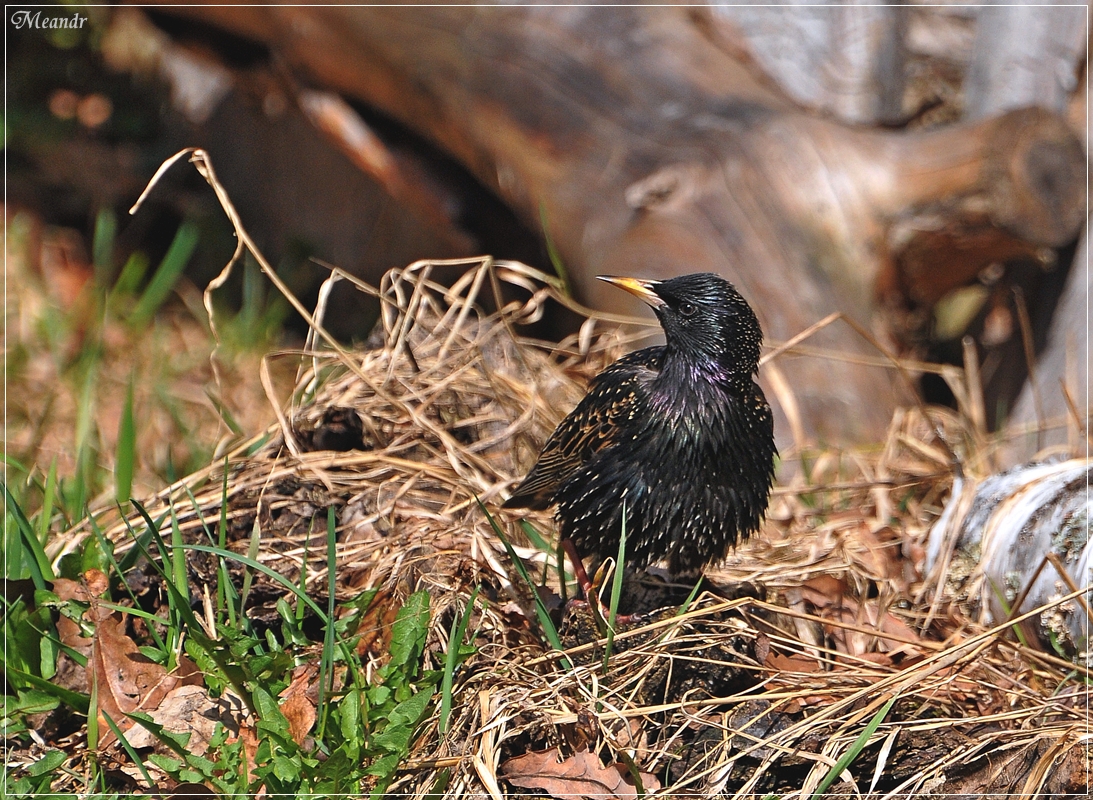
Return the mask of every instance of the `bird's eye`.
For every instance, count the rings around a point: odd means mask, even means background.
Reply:
[[[693,302],[685,301],[680,303],[677,310],[680,315],[684,317],[692,317],[697,311],[697,307]]]

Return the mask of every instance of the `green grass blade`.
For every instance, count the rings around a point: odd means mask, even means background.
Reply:
[[[149,282],[144,292],[133,308],[129,316],[129,322],[135,326],[146,324],[166,300],[194,251],[198,240],[198,226],[188,219],[181,224],[167,252]]]
[[[112,280],[113,258],[117,227],[117,219],[112,209],[108,207],[100,210],[96,216],[92,242],[92,260],[96,281],[99,287],[105,290]]]
[[[197,544],[184,544],[182,549],[192,551],[208,553],[238,562],[255,572],[260,572],[284,588],[288,590],[306,604],[319,618],[320,624],[327,624],[326,611],[306,595],[300,595],[298,586],[287,578],[265,565],[251,558],[210,546]]]
[[[119,423],[115,461],[115,498],[119,505],[124,506],[130,499],[136,459],[136,428],[134,412],[134,378],[131,374]]]
[[[146,555],[150,544],[159,528],[166,519],[166,515],[161,516],[159,520],[155,522],[145,515],[146,529],[139,537],[129,524],[127,519],[123,517],[130,534],[134,539],[134,547],[130,548],[122,557],[117,566],[117,575],[122,576],[134,566],[142,555]]]
[[[898,696],[893,696],[885,703],[871,719],[862,732],[855,740],[847,751],[829,771],[810,796],[809,800],[813,800],[823,795],[859,755],[873,734],[887,715]]]
[[[634,783],[635,793],[638,798],[642,798],[646,796],[646,792],[639,767],[632,757],[625,750],[620,748],[617,752],[618,757],[626,767],[629,774]]]
[[[573,297],[572,284],[565,263],[556,247],[550,234],[550,228],[545,203],[540,203],[540,220],[548,257],[561,283],[562,292],[569,297]]]
[[[99,739],[99,687],[98,674],[96,670],[91,670],[91,682],[87,715],[87,733],[86,738],[89,750],[93,752],[98,749]]]
[[[150,715],[142,712],[127,712],[126,716],[154,735],[163,745],[184,759],[189,759],[190,752],[186,747],[191,737],[191,733],[171,733],[165,730],[162,724],[156,723]]]
[[[565,559],[560,543],[557,547],[551,546],[545,537],[524,517],[518,523],[533,545],[542,552],[553,557],[559,585],[560,597],[563,604],[567,601],[567,579],[573,577],[565,572]],[[549,567],[549,557],[544,565],[544,583]]]
[[[451,770],[448,768],[444,768],[439,771],[436,779],[429,792],[424,796],[423,800],[442,800],[450,782],[451,776]]]
[[[172,608],[176,608],[182,622],[189,628],[191,639],[208,651],[249,706],[251,693],[246,690],[242,673],[230,663],[226,662],[204,631],[189,605],[178,591],[173,580],[167,576],[148,550],[144,549],[142,553],[165,581],[165,587],[171,596]],[[207,545],[182,543],[180,550],[209,553],[219,558],[235,561],[246,567],[251,573],[259,572],[289,591],[313,611],[322,625],[333,624],[325,611],[306,594],[301,594],[298,586],[280,573],[250,557],[243,556],[227,550]],[[133,503],[153,534],[161,553],[169,552],[145,508],[135,499]],[[353,653],[344,641],[339,638],[337,645],[347,663],[352,663]]]
[[[55,697],[80,714],[88,714],[90,705],[90,696],[85,694],[64,688],[48,680],[8,664],[6,660],[0,654],[0,665],[5,675],[24,683]]]
[[[619,544],[613,578],[603,663],[603,671],[606,673],[614,642],[617,613],[622,591],[624,579],[627,536],[627,510],[625,502],[622,507],[622,521]]]
[[[102,711],[102,715],[105,719],[108,725],[132,761],[140,771],[142,775],[147,782],[149,788],[155,788],[157,785],[152,779],[145,766],[143,760],[128,741],[118,726],[112,718],[106,711]]]
[[[457,619],[453,620],[453,626],[449,639],[442,682],[442,696],[440,712],[439,730],[441,734],[447,733],[452,704],[452,692],[459,651],[479,592],[480,587],[476,585],[464,611]]]
[[[143,253],[134,251],[128,259],[122,269],[110,292],[109,303],[115,303],[120,302],[119,298],[127,298],[135,294],[149,266],[148,257]]]
[[[217,590],[220,607],[227,610],[229,625],[236,626],[240,617],[244,618],[242,606],[239,602],[239,597],[231,581],[226,561],[221,558],[218,562],[218,571],[219,577]],[[221,500],[216,542],[218,547],[222,550],[226,550],[226,541],[228,525],[227,513],[228,505],[228,488],[229,466],[228,459],[225,455],[223,479],[221,490]]]
[[[47,539],[57,488],[57,459],[55,456],[51,462],[43,490],[42,506],[39,512],[37,537],[40,542],[44,543]]]
[[[541,597],[522,561],[518,556],[499,525],[479,498],[475,495],[476,502],[486,517],[491,527],[502,543],[514,567],[531,592],[535,605],[535,609],[538,620],[550,645],[561,653],[565,650],[557,631]],[[565,669],[572,669],[572,663],[563,655],[561,662]]]
[[[187,483],[182,486],[186,496],[194,510],[207,540],[211,544],[215,544],[216,540],[206,521],[201,505],[195,497],[191,488]]]
[[[298,586],[276,571],[252,558],[242,556],[233,552],[205,545],[188,544],[183,546],[186,550],[209,553],[219,557],[236,561],[245,566],[253,572],[260,572],[295,595],[300,601],[305,603],[317,616],[320,624],[325,625],[332,625],[325,611],[306,594],[300,594]],[[339,638],[336,643],[342,652],[342,656],[348,663],[352,663],[353,653],[344,640]],[[197,622],[191,612],[190,617],[192,625],[196,626]]]
[[[221,400],[211,388],[206,387],[204,393],[216,412],[221,421],[227,426],[233,435],[242,436],[244,432],[242,427],[233,415],[231,411],[225,403]],[[268,441],[268,437],[262,437],[246,455],[252,455],[259,450]]]
[[[23,546],[24,560],[29,569],[31,578],[37,591],[47,589],[46,583],[54,579],[54,574],[48,558],[40,541],[36,536],[32,527],[5,481],[3,486],[9,517],[14,520]]]
[[[1011,618],[1015,614],[1007,597],[994,580],[988,578],[991,591],[995,598],[999,603],[1007,618]],[[1029,644],[1020,625],[1015,624],[1010,626],[1020,644],[1024,647],[1028,648]]]
[[[136,545],[142,548],[142,553],[163,580],[168,593],[171,611],[177,614],[182,623],[194,629],[196,635],[204,630],[191,609],[188,597],[188,581],[183,580],[183,584],[186,588],[186,596],[182,595],[179,590],[176,569],[177,565],[172,548],[168,547],[159,531],[159,527],[151,519],[147,511],[139,502],[134,500],[133,504],[144,520],[161,556],[164,563],[171,562],[172,574],[168,574],[148,549],[142,547],[143,536],[136,541]],[[185,569],[184,553],[181,552],[188,546],[179,543],[179,552],[183,554],[183,569]],[[173,508],[170,514],[174,520]]]
[[[170,554],[172,570],[172,576],[176,590],[184,601],[189,605],[190,597],[188,575],[188,567],[184,547],[185,543],[182,536],[176,513],[172,504],[171,509],[171,541]]]
[[[560,600],[564,607],[568,600],[567,592],[568,582],[568,575],[565,569],[565,555],[563,546],[560,538],[554,552],[556,572],[559,588]]]
[[[92,517],[89,521],[92,532],[102,551],[111,565],[115,575],[122,577],[128,569],[123,570],[122,565],[125,559],[121,563],[115,559],[112,545]],[[120,583],[133,602],[132,607],[126,608],[121,612],[139,615],[140,604],[136,595],[124,578]],[[166,652],[167,648],[158,630],[159,624],[155,624],[147,626],[147,631],[152,638],[157,649]],[[122,518],[130,534],[137,538],[127,518],[123,514]],[[147,531],[143,536],[143,542],[141,548],[146,550],[150,535]],[[134,546],[126,555],[126,559],[131,555],[138,548]],[[162,619],[154,618],[150,620],[162,624]]]
[[[704,580],[701,576],[695,584],[685,601],[674,616],[678,617],[681,616],[689,611],[697,596]]]
[[[25,563],[34,560],[32,555],[25,543],[25,536],[11,514],[5,513],[3,521],[3,537],[0,545],[3,549],[3,568],[0,577],[6,580],[15,580],[20,579],[31,573],[31,568]],[[38,569],[38,564],[34,563],[34,569]]]
[[[248,559],[256,563],[260,547],[261,536],[260,521],[261,515],[259,511],[255,516],[250,539],[248,546]],[[248,570],[244,572],[242,585],[240,593],[240,608],[241,612],[245,608],[253,581],[254,575],[252,571]]]
[[[327,613],[328,622],[324,630],[324,635],[318,689],[318,707],[324,711],[319,726],[320,740],[328,717],[327,705],[324,701],[327,693],[333,691],[335,632],[335,605],[337,560],[336,539],[336,512],[332,504],[327,511],[327,590],[328,594]],[[305,556],[302,560],[300,594],[306,594],[303,578],[304,569],[307,560]],[[298,602],[297,609],[302,610],[304,605]]]
[[[76,425],[76,470],[73,478],[75,485],[70,508],[71,518],[78,518],[86,513],[87,502],[94,493],[93,474],[95,459],[91,441],[94,405],[94,388],[98,374],[98,358],[88,354],[88,362],[83,386],[81,390]]]
[[[252,711],[251,693],[246,689],[243,671],[226,659],[206,633],[190,606],[189,601],[180,594],[174,579],[166,573],[164,567],[154,558],[142,539],[136,539],[135,546],[141,548],[141,553],[164,582],[164,586],[167,591],[169,607],[172,618],[172,626],[184,625],[188,628],[190,639],[207,652]],[[137,501],[133,500],[133,504],[144,519],[162,557],[165,563],[171,552],[160,535],[158,527],[152,520],[146,509]],[[204,551],[216,554],[222,553],[214,548],[205,547]],[[180,548],[202,549],[197,545],[190,545]]]
[[[542,552],[548,554],[553,554],[555,550],[538,529],[525,519],[522,518],[519,523],[522,530],[534,546]]]

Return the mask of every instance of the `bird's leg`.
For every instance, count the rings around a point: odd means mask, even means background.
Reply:
[[[605,623],[609,621],[608,611],[603,606],[595,587],[584,566],[583,561],[573,541],[567,538],[563,538],[560,543],[573,564],[575,574],[586,601],[592,610],[593,616],[597,614]],[[625,615],[617,614],[615,620],[615,625],[626,625],[635,623],[643,620],[645,615],[638,613]],[[621,565],[617,565],[616,569],[622,569]]]
[[[563,538],[560,543],[572,563],[577,580],[587,603],[596,605],[602,616],[606,621],[607,615],[603,613],[603,609],[593,584],[587,572],[582,559],[573,541],[567,538]]]

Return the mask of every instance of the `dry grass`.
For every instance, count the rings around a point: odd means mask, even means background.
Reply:
[[[434,600],[428,657],[440,668],[453,616],[483,587],[471,628],[478,651],[458,674],[451,728],[442,736],[436,717],[428,721],[392,791],[424,796],[447,773],[445,796],[501,796],[506,762],[528,751],[558,747],[563,758],[589,748],[608,764],[623,761],[667,781],[673,795],[807,797],[889,700],[892,706],[846,774],[859,793],[890,797],[965,792],[1063,793],[1087,782],[1087,669],[1014,641],[1007,626],[986,630],[923,581],[924,540],[950,489],[955,468],[976,448],[976,435],[957,415],[933,409],[898,412],[883,446],[863,451],[821,451],[797,457],[792,479],[777,486],[764,530],[708,576],[715,587],[754,586],[742,596],[705,592],[682,614],[673,607],[616,636],[616,653],[603,665],[603,643],[569,629],[571,670],[535,634],[528,589],[520,584],[475,497],[493,510],[592,375],[626,348],[621,334],[592,315],[580,334],[553,347],[521,337],[521,326],[545,311],[548,299],[569,304],[550,279],[522,265],[484,261],[418,264],[389,274],[378,291],[384,310],[376,348],[351,354],[323,341],[320,310],[314,316],[316,342],[304,352],[272,355],[266,364],[288,359],[300,369],[292,397],[269,397],[281,419],[267,433],[149,500],[153,518],[173,504],[184,532],[193,535],[220,517],[224,468],[233,547],[243,553],[252,529],[262,534],[261,560],[295,581],[306,563],[306,583],[317,595],[326,591],[325,548],[311,532],[314,519],[338,509],[338,594],[381,586],[393,607],[408,592],[426,587]],[[354,409],[362,416],[364,450],[308,452],[305,441],[330,408]],[[552,555],[522,545],[517,551],[538,576]],[[106,514],[99,520],[119,542],[127,538],[124,524]],[[512,539],[522,542],[516,518],[497,517]],[[547,514],[530,518],[541,531],[553,528]]]

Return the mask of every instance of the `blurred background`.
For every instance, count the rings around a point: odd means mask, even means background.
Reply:
[[[214,296],[225,321],[214,375],[201,291],[229,260],[237,242],[208,185],[183,161],[166,174],[134,217],[127,212],[163,160],[185,147],[205,147],[253,239],[295,294],[310,308],[332,264],[376,286],[385,270],[419,260],[489,254],[556,272],[582,303],[621,312],[645,313],[593,285],[601,272],[654,277],[714,269],[733,280],[755,306],[772,345],[782,343],[835,312],[846,314],[762,369],[785,455],[820,445],[880,441],[895,409],[918,397],[969,413],[984,432],[1002,430],[1007,461],[1083,443],[1088,427],[1088,270],[1085,263],[1087,10],[1076,7],[908,3],[901,5],[574,8],[522,7],[98,7],[63,4],[7,21],[6,199],[10,458],[25,475],[88,473],[113,451],[128,413],[150,435],[136,479],[149,485],[203,465],[243,431],[255,432],[272,417],[256,366],[263,352],[298,341],[305,328],[248,260]],[[360,292],[348,289],[331,297],[326,326],[345,342],[365,342],[377,313]],[[556,337],[572,330],[576,317],[558,308],[537,333]],[[78,28],[48,22],[84,17]]]

